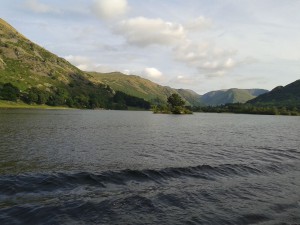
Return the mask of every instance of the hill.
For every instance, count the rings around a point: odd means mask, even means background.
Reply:
[[[22,100],[31,104],[45,104],[53,106],[60,105],[68,105],[69,107],[84,108],[120,108],[125,109],[127,105],[134,107],[140,105],[150,107],[144,100],[125,95],[119,92],[117,93],[107,85],[101,83],[97,80],[94,80],[92,76],[87,73],[80,70],[64,59],[59,57],[36,44],[32,42],[21,34],[4,20],[0,18],[0,100],[9,100],[13,101]]]
[[[296,81],[283,87],[284,86],[280,86],[275,88],[269,92],[261,95],[256,98],[249,101],[248,102],[248,103],[260,106],[267,106],[288,107],[296,107],[300,108],[300,80],[296,80]]]
[[[224,90],[212,91],[205,94],[200,97],[200,100],[203,104],[208,105],[214,106],[219,105],[223,105],[229,103],[244,103],[256,97],[261,94],[268,92],[267,90],[261,89],[243,89],[231,88],[233,89]]]
[[[84,73],[64,59],[57,56],[32,42],[19,33],[11,26],[0,18],[0,69],[1,67],[0,76],[0,82],[5,83],[10,82],[22,90],[25,90],[33,86],[37,86],[42,89],[48,89],[54,86],[63,86],[75,81],[84,81],[88,84],[88,77]]]
[[[176,90],[179,94],[180,95],[193,106],[198,106],[203,105],[203,102],[201,100],[201,95],[200,95],[192,90],[186,89],[176,89]]]
[[[153,103],[166,103],[168,97],[175,93],[180,95],[184,99],[188,105],[199,105],[200,101],[199,100],[199,95],[191,90],[179,89],[174,89],[166,86],[162,86],[153,82],[149,80],[138,76],[132,75],[126,75],[119,72],[107,73],[102,73],[90,72],[89,74],[96,80],[113,88],[114,90],[121,91],[129,95],[135,96],[144,99]]]

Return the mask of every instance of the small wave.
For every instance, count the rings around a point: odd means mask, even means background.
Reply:
[[[153,182],[160,183],[172,179],[182,178],[187,177],[208,180],[214,180],[220,177],[241,176],[265,174],[266,172],[278,173],[291,168],[286,165],[275,164],[265,165],[264,167],[252,165],[236,164],[225,164],[217,166],[202,165],[191,167],[174,167],[159,169],[132,170],[128,169],[119,171],[107,171],[97,174],[87,172],[83,172],[71,174],[65,173],[39,174],[7,175],[0,177],[0,189],[3,195],[12,195],[21,192],[30,192],[34,190],[45,191],[51,191],[56,188],[63,189],[68,189],[83,185],[96,186],[101,188],[105,188],[107,184],[125,185],[129,182],[133,181],[140,182]]]
[[[270,220],[270,219],[267,215],[261,214],[246,214],[242,216],[238,219],[237,224],[246,224],[244,225],[251,224],[256,224]]]

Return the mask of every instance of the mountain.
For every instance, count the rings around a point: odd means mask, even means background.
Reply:
[[[71,107],[82,108],[113,108],[124,109],[128,106],[140,106],[149,108],[150,104],[141,99],[136,98],[122,93],[117,93],[107,85],[101,83],[97,80],[87,73],[80,70],[64,59],[59,57],[36,44],[32,42],[21,34],[4,20],[0,18],[0,99],[14,101],[21,100],[27,103],[41,104],[45,104],[53,106],[60,105],[67,105]]]
[[[233,89],[222,90],[212,91],[205,94],[200,97],[200,100],[203,104],[212,106],[221,105],[228,103],[244,103],[256,97],[261,94],[268,92],[268,90],[260,89],[243,89],[231,88]]]
[[[300,107],[300,79],[294,82],[287,85],[283,87],[284,86],[279,86],[275,88],[269,92],[261,95],[249,101],[248,102],[248,103],[261,106],[277,106],[282,107],[280,106],[291,107]]]
[[[89,78],[84,73],[64,59],[59,57],[30,41],[2,19],[0,19],[0,82],[5,83],[10,82],[22,90],[35,86],[38,86],[39,88],[48,90],[52,87],[59,86],[64,86],[77,81],[88,83]]]
[[[200,95],[192,90],[186,89],[176,89],[176,90],[179,94],[180,95],[190,103],[190,105],[194,106],[198,106],[203,105],[203,102],[201,100],[201,95]]]
[[[162,86],[153,82],[149,80],[138,76],[132,75],[126,75],[119,72],[107,73],[102,73],[90,72],[89,74],[96,80],[113,88],[114,90],[121,91],[129,95],[135,96],[144,99],[153,103],[166,103],[167,99],[171,94],[176,93],[180,95],[187,103],[189,105],[199,105],[200,102],[199,99],[200,96],[196,93],[190,90],[182,89],[174,89],[166,86]]]

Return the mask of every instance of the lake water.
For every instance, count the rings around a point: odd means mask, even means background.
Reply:
[[[67,110],[0,110],[0,224],[232,224],[300,224],[300,117],[218,114],[198,114],[181,116],[171,115],[159,115],[148,112]]]

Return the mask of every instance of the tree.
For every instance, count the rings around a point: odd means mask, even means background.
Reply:
[[[33,103],[40,104],[44,104],[48,101],[49,95],[50,94],[46,91],[41,90],[35,87],[33,87],[27,90],[28,93],[23,96],[22,99],[24,101],[29,104]]]
[[[2,88],[1,90],[0,88],[0,99],[11,101],[15,101],[19,98],[20,94],[20,90],[16,87],[10,83],[5,83]]]
[[[178,94],[175,93],[173,94],[169,97],[168,97],[167,101],[171,106],[172,108],[176,107],[180,107],[184,106],[185,102],[184,101]]]
[[[169,103],[171,113],[176,114],[192,114],[192,111],[191,111],[185,107],[184,108],[185,102],[178,94],[174,93],[167,99],[168,105]]]

